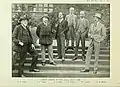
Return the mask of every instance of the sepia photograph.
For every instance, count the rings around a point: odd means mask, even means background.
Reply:
[[[111,77],[110,62],[111,58],[110,57],[110,41],[111,43],[110,36],[110,4],[101,4],[93,3],[95,4],[88,3],[82,4],[78,3],[52,3],[12,3],[11,6],[11,28],[12,48],[11,52],[12,56],[11,60],[12,64],[11,73],[12,78],[16,77],[25,78],[29,77],[36,78],[92,78],[109,78]]]

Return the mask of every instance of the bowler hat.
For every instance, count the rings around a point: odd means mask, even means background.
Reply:
[[[43,15],[41,19],[46,18],[49,20],[49,16],[45,16],[47,15],[44,16]]]
[[[98,17],[100,20],[102,17],[103,16],[99,13],[96,13],[94,16],[94,17]]]
[[[26,17],[20,17],[19,21],[26,20],[30,20]]]

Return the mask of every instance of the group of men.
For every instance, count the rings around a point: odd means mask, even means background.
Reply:
[[[49,17],[45,16],[42,17],[42,23],[38,24],[36,32],[36,34],[39,38],[39,44],[41,44],[41,49],[42,65],[45,66],[46,62],[45,54],[46,50],[46,48],[48,49],[49,59],[50,64],[55,65],[57,65],[56,64],[53,57],[53,48],[52,46],[54,34],[57,40],[57,44],[58,56],[55,58],[59,59],[58,58],[62,59],[62,61],[65,61],[65,52],[69,49],[70,49],[74,50],[74,46],[75,48],[75,55],[73,59],[72,59],[73,61],[77,59],[78,57],[78,50],[80,41],[81,39],[82,53],[82,60],[85,61],[85,69],[81,70],[81,72],[89,72],[90,62],[93,49],[95,50],[95,60],[94,69],[93,73],[96,74],[98,69],[98,63],[100,48],[100,42],[104,40],[106,36],[106,30],[104,26],[101,22],[102,15],[100,13],[96,13],[94,16],[94,21],[93,23],[89,25],[89,23],[88,19],[85,18],[85,13],[84,11],[80,11],[80,17],[78,20],[77,17],[74,13],[74,9],[72,6],[69,10],[69,14],[64,18],[64,16],[62,12],[59,12],[58,16],[58,20],[56,21],[54,25],[55,25],[53,29],[52,25],[53,26],[49,21]],[[21,24],[17,26],[16,27],[13,32],[13,37],[12,35],[14,45],[13,50],[15,50],[19,51],[20,56],[20,60],[18,72],[18,76],[24,76],[23,69],[24,64],[27,53],[28,51],[32,56],[33,58],[30,71],[39,72],[39,70],[36,65],[37,64],[38,54],[36,50],[34,45],[32,36],[27,26],[28,22],[28,19],[24,17],[21,17],[20,20]],[[85,42],[86,36],[88,33],[89,41],[89,46],[87,52],[85,57]],[[71,38],[71,46],[69,46],[69,42]],[[76,45],[74,45],[74,42],[76,42]],[[66,41],[66,46],[65,44]]]

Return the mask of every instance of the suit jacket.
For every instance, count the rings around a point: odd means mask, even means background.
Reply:
[[[40,24],[39,24],[37,28],[36,33],[39,38],[39,43],[43,45],[48,45],[52,44],[53,40],[52,38],[53,34],[53,32],[51,31],[53,31],[51,27],[51,24],[49,22],[47,26],[43,23],[42,23]]]
[[[87,30],[89,26],[89,22],[88,19],[83,18],[85,19],[81,20],[83,19],[79,19],[78,18],[76,27],[79,32],[83,33]]]
[[[33,43],[33,39],[29,29],[28,28],[27,26],[25,30],[24,28],[21,24],[17,26],[16,26],[14,30],[12,35],[12,39],[14,44],[13,46],[13,50],[19,52],[21,49],[20,50],[21,46],[19,45],[19,41],[23,42],[25,44],[32,44]]]
[[[33,43],[33,39],[29,29],[28,28],[27,26],[25,30],[24,27],[21,25],[17,25],[19,26],[16,26],[13,32],[12,38],[14,43],[18,44],[19,42],[20,41],[24,43]]]
[[[68,29],[68,22],[67,21],[63,19],[60,23],[60,21],[57,21],[56,34],[58,36],[60,36],[64,34]]]
[[[88,37],[92,39],[97,42],[100,42],[104,40],[106,36],[106,29],[104,25],[102,23],[98,22],[96,28],[94,23],[92,24],[91,25],[88,33]]]
[[[71,15],[70,14],[66,15],[66,16],[65,20],[66,19],[68,23],[68,27],[71,26],[73,26],[75,29],[76,25],[77,20],[76,22],[77,19],[77,16],[75,14]]]

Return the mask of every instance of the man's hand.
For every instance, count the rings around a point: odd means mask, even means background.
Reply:
[[[35,46],[33,44],[31,45],[32,49],[35,49]]]
[[[101,42],[101,36],[99,35],[94,35],[94,40],[98,42]]]
[[[25,44],[23,42],[19,41],[19,45],[23,46]]]
[[[58,24],[56,22],[55,27],[58,27]]]
[[[62,35],[64,32],[63,31],[59,34]]]
[[[89,37],[93,39],[94,36],[92,35]]]
[[[84,31],[82,35],[85,36],[86,36],[87,32],[88,31]]]
[[[52,30],[53,33],[56,33],[56,30]]]

